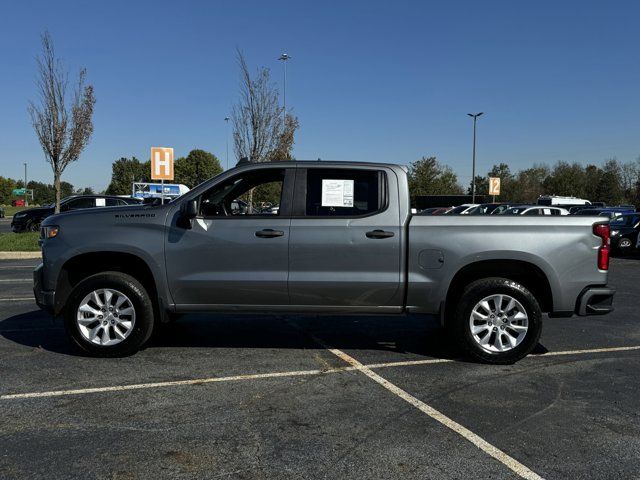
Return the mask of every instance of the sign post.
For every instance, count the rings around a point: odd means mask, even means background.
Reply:
[[[161,198],[162,203],[164,206],[164,180],[174,180],[174,153],[173,148],[163,147],[151,147],[151,178],[154,180],[161,180],[162,189]]]
[[[492,202],[495,203],[495,197],[500,195],[501,179],[498,177],[489,177],[489,194],[493,197]]]

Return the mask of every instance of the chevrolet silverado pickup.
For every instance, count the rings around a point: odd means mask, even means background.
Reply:
[[[316,161],[312,162],[279,162],[242,165],[222,173],[166,205],[116,207],[64,213],[46,218],[41,227],[42,263],[34,270],[34,292],[38,306],[62,318],[70,339],[89,355],[116,356],[134,353],[148,341],[155,326],[188,312],[291,312],[437,315],[468,355],[487,363],[512,363],[529,354],[539,341],[544,313],[551,317],[610,313],[615,290],[607,286],[610,234],[608,219],[579,216],[412,216],[406,167],[390,164]]]

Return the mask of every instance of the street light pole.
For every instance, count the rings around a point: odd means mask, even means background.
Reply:
[[[28,206],[28,201],[27,194],[28,196],[27,187],[27,164],[25,161],[24,166],[24,178],[25,198],[25,206]]]
[[[226,170],[228,170],[229,166],[229,122],[230,118],[225,116],[224,121],[225,121],[227,125],[226,138]]]
[[[283,132],[286,125],[286,88],[287,70],[286,66],[287,62],[291,57],[287,53],[283,53],[277,60],[283,61],[284,67],[284,73],[283,96]]]
[[[483,115],[483,112],[480,112],[476,114],[467,113],[469,114],[467,115],[473,118],[473,152],[472,157],[473,155],[472,164],[472,203],[475,203],[476,189],[475,179],[476,177],[475,173],[476,169],[476,129],[477,117]]]

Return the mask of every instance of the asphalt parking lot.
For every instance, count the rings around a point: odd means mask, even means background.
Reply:
[[[640,321],[637,311],[640,295],[640,259],[613,259],[609,282],[617,288],[616,311],[609,316],[547,320],[537,353],[512,366],[486,366],[458,359],[434,320],[417,317],[242,316],[238,317],[193,315],[163,329],[145,350],[127,359],[94,359],[81,356],[69,345],[61,325],[36,309],[31,293],[31,270],[37,260],[0,261],[0,478],[298,478],[638,478],[640,474]]]
[[[11,228],[11,224],[12,218],[10,217],[0,218],[0,233],[8,233],[12,232]]]

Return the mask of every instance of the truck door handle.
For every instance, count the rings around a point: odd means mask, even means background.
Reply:
[[[265,238],[271,238],[280,237],[284,235],[284,232],[279,230],[268,229],[265,229],[254,232],[256,237]]]
[[[369,238],[376,239],[380,239],[389,238],[394,236],[394,232],[392,232],[381,230],[374,230],[372,231],[366,232],[366,236]]]

